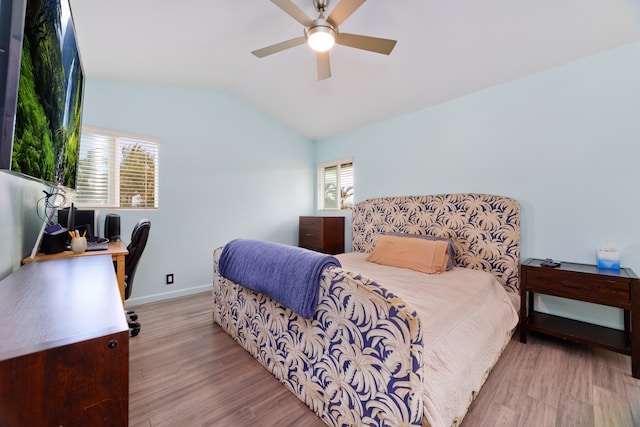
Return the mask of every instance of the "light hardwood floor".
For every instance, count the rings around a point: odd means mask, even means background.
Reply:
[[[142,305],[135,307],[143,326],[140,335],[130,339],[130,427],[185,426],[281,427],[286,426],[320,427],[326,425],[212,321],[211,292]],[[640,426],[640,381],[630,376],[630,357],[607,351],[530,334],[526,345],[513,338],[472,406],[461,427],[512,427],[521,426],[550,427],[609,426],[613,427]]]

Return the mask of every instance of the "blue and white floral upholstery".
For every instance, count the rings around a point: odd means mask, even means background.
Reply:
[[[408,426],[429,425],[424,416],[423,393],[423,347],[421,322],[415,311],[402,300],[369,279],[336,267],[325,268],[320,287],[319,301],[314,318],[306,319],[267,297],[244,288],[219,275],[218,262],[221,251],[219,247],[214,252],[213,308],[214,320],[327,424],[331,426]],[[451,238],[457,245],[456,265],[493,272],[508,290],[518,293],[519,239],[519,207],[515,200],[498,196],[474,194],[379,198],[358,203],[353,209],[352,246],[354,251],[371,252],[379,233],[398,232],[425,234]]]
[[[213,286],[214,320],[262,364],[292,392],[330,426],[418,426],[422,424],[423,413],[422,390],[422,333],[419,318],[403,301],[368,279],[355,275],[340,268],[332,267],[325,270],[320,287],[319,303],[313,319],[305,319],[266,296],[244,288],[218,275],[218,263],[221,247],[214,252],[214,281]]]
[[[502,196],[464,193],[451,194],[377,198],[364,201],[354,205],[352,223],[352,251],[370,253],[379,234],[389,232],[399,232],[417,234],[425,234],[452,239],[457,247],[456,266],[492,272],[508,291],[519,294],[520,234],[520,223],[519,206],[516,200]]]

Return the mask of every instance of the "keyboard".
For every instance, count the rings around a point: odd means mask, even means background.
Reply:
[[[95,238],[88,238],[87,241],[87,251],[91,251],[106,250],[108,249],[109,240],[106,238],[99,238],[93,237]]]

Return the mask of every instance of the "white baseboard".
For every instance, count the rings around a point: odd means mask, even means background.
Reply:
[[[209,283],[204,285],[183,289],[139,297],[135,298],[131,298],[125,301],[125,307],[129,307],[142,304],[164,300],[193,294],[212,290],[213,284]]]

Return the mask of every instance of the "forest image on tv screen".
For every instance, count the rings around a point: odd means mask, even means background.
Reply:
[[[68,0],[28,0],[27,5],[22,53],[11,170],[53,183],[75,188],[82,101],[83,77]]]

